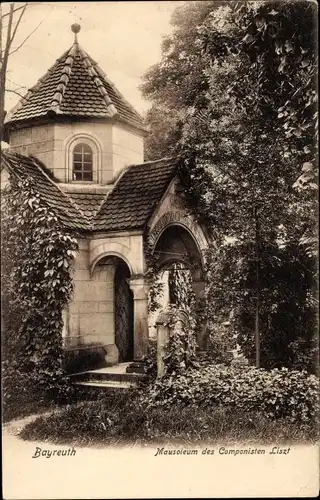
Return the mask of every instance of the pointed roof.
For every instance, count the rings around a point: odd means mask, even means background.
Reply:
[[[39,81],[28,92],[8,114],[5,121],[7,126],[14,123],[47,117],[61,116],[83,118],[113,118],[127,123],[141,130],[146,131],[142,118],[124,98],[98,65],[80,46],[77,39],[77,34],[80,30],[80,25],[72,25],[72,30],[75,34],[75,40],[71,48],[63,54]]]

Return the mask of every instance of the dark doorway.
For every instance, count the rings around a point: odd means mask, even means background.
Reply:
[[[119,362],[133,361],[133,295],[128,282],[128,278],[130,278],[130,272],[128,267],[124,262],[119,260],[116,270],[115,275],[115,340],[119,353]]]

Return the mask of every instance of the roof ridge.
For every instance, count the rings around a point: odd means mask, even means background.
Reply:
[[[76,116],[80,117],[116,119],[116,121],[123,122],[146,134],[148,130],[142,117],[126,99],[95,61],[90,56],[78,43],[74,42],[68,51],[64,52],[38,81],[25,94],[13,108],[7,113],[5,121],[6,130],[9,134],[13,123],[41,118],[50,119],[53,115]]]
[[[60,58],[56,61],[62,62],[65,57],[64,66],[61,72],[60,78],[58,83],[50,105],[47,111],[52,111],[58,114],[61,110],[60,108],[62,100],[70,78],[72,67],[74,61],[74,57],[75,47],[76,43],[74,43],[70,49]]]
[[[157,163],[173,161],[175,160],[178,161],[178,157],[176,156],[172,156],[174,157],[165,157],[160,159],[154,160],[152,160],[138,164],[134,164],[129,166],[130,168],[134,167],[147,166],[152,165]]]
[[[99,74],[96,69],[92,63],[90,56],[79,46],[79,52],[84,57],[82,61],[86,68],[89,75],[98,89],[107,107],[107,111],[110,117],[118,115],[118,111],[112,102],[100,78],[99,79]]]
[[[143,123],[144,121],[142,117],[136,110],[126,99],[123,95],[118,89],[115,85],[108,77],[104,71],[100,67],[97,62],[96,62],[89,56],[93,65],[97,67],[98,72],[113,89],[126,104],[133,112],[142,122]]]
[[[60,192],[62,192],[58,187],[56,183],[52,181],[46,173],[38,164],[36,160],[28,155],[24,155],[20,153],[12,151],[7,151],[1,155],[3,160],[11,172],[21,180],[24,178],[19,174],[19,169],[15,168],[10,165],[10,156],[12,161],[22,161],[22,160],[30,162],[41,174],[43,176],[52,184],[58,188]],[[52,210],[52,207],[39,191],[36,191],[44,204]],[[61,217],[56,213],[54,209],[53,210],[55,214],[61,222]],[[34,180],[34,177],[30,174],[27,173],[27,176]],[[67,211],[67,214],[70,218],[70,215]]]
[[[92,223],[94,230],[96,219],[99,215],[109,196],[111,196],[113,192],[114,193],[121,181],[125,176],[125,175],[131,171],[136,167],[143,167],[147,165],[147,166],[166,161],[170,161],[172,159],[168,157],[168,158],[161,159],[148,162],[137,165],[130,165],[123,169],[118,177],[115,182],[114,185],[113,189],[110,190],[106,195],[101,204],[99,208],[94,216]]]

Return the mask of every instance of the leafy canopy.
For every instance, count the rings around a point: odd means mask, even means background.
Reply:
[[[208,260],[211,279],[207,284],[208,314],[216,321],[224,315],[226,320],[233,313],[232,327],[249,356],[253,355],[254,314],[258,305],[262,345],[265,366],[313,364],[315,346],[312,341],[315,323],[314,309],[315,267],[315,169],[317,121],[315,77],[317,73],[316,42],[316,6],[312,2],[287,0],[282,2],[207,2],[189,3],[178,9],[172,21],[175,31],[164,41],[162,61],[146,73],[142,90],[152,103],[149,119],[152,131],[147,151],[163,156],[174,153],[181,156],[181,170],[189,200],[198,219],[206,223],[221,248],[218,256],[214,248]],[[298,355],[298,346],[304,346],[305,358]],[[282,348],[277,348],[280,337]]]

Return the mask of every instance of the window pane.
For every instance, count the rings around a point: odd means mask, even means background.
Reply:
[[[83,180],[90,181],[92,181],[92,172],[84,172],[83,175]]]
[[[83,170],[89,172],[93,171],[92,170],[92,164],[90,163],[83,163]]]
[[[74,172],[74,180],[82,180],[82,172]]]
[[[88,145],[84,144],[82,145],[83,151],[87,154],[92,154],[92,150],[91,149]]]
[[[89,145],[85,144],[86,143],[81,143],[76,145],[73,150],[73,179],[79,181],[93,181],[93,155],[92,150]]]

